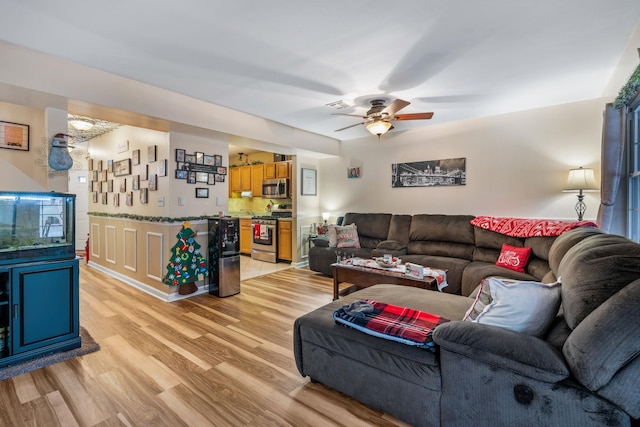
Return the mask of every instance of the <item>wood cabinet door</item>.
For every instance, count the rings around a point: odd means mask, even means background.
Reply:
[[[251,171],[251,167],[252,166],[249,165],[245,166],[240,166],[240,171],[241,191],[251,191],[252,189]]]
[[[292,223],[289,221],[278,221],[278,257],[279,259],[291,261],[292,259]]]
[[[264,166],[264,179],[275,179],[276,177],[276,168],[275,163],[266,163]]]
[[[251,219],[240,219],[240,252],[244,254],[250,254],[252,245],[252,234]]]
[[[290,178],[290,162],[286,161],[284,162],[277,162],[275,163],[276,171],[276,178]]]
[[[262,184],[264,177],[264,164],[251,165],[252,187],[252,192],[254,197],[262,197]]]
[[[240,169],[239,167],[235,167],[230,169],[230,188],[232,192],[238,192],[242,191],[241,180]]]

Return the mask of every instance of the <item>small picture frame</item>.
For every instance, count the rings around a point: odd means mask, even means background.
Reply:
[[[119,191],[120,193],[124,193],[128,190],[125,189],[127,188],[126,183],[126,179],[121,179],[119,185]]]
[[[15,150],[29,151],[29,125],[0,121],[0,148],[3,148]]]
[[[217,174],[212,173],[208,173],[208,177],[207,184],[210,185],[215,185],[215,175]]]
[[[184,170],[177,169],[176,171],[175,169],[175,178],[178,179],[187,179],[188,171]]]
[[[199,164],[204,164],[204,153],[202,152],[196,152],[195,155],[196,159],[196,163]]]
[[[139,193],[140,197],[140,203],[143,204],[148,204],[148,188],[142,188]]]
[[[208,183],[208,176],[209,174],[206,172],[196,172],[196,182]]]
[[[87,160],[88,164],[88,168],[86,168],[90,171],[93,171],[94,162],[93,158],[90,158]]]
[[[101,194],[102,202],[103,205],[107,205],[108,203],[108,192],[107,194],[106,192]]]
[[[184,162],[187,163],[196,163],[196,155],[194,154],[185,154],[184,158]]]
[[[128,206],[132,206],[133,204],[133,191],[132,193],[131,191],[126,193],[126,205]]]
[[[101,173],[101,177],[100,181],[105,182],[106,182],[108,177],[108,173],[107,170],[102,170]]]
[[[114,162],[113,171],[114,176],[118,177],[119,176],[130,175],[131,173],[131,160],[132,159],[129,158]]]
[[[157,191],[157,174],[150,174],[149,177],[148,187],[149,191]]]
[[[217,174],[224,175],[228,174],[227,173],[227,168],[222,166],[218,167],[217,168]]]
[[[139,165],[140,163],[140,150],[138,149],[132,151],[132,161],[133,165]]]
[[[109,179],[108,182],[107,191],[110,193],[112,193],[114,188],[113,179]]]
[[[97,169],[98,171],[102,171],[103,167],[103,162],[102,160],[98,160],[97,163]]]
[[[186,151],[183,149],[175,149],[175,161],[178,162],[185,162],[185,157]]]
[[[186,165],[188,165],[184,162],[176,162],[176,169],[181,170],[186,170]]]
[[[195,190],[195,197],[198,198],[208,198],[209,196],[209,189],[205,187],[206,188],[201,187],[197,187]]]
[[[140,177],[141,181],[147,181],[148,179],[148,166],[149,165],[145,164],[141,166],[140,171]]]
[[[213,166],[215,165],[215,159],[213,155],[207,155],[205,154],[203,158],[203,163],[204,165]]]
[[[107,170],[109,173],[113,173],[113,160],[107,160]]]
[[[93,182],[97,182],[98,180],[98,170],[93,170],[91,171],[92,175],[91,179]]]
[[[217,174],[215,174],[215,181],[218,182],[225,182],[225,175]]]
[[[148,161],[149,163],[154,162],[157,160],[157,145],[152,145],[148,147]]]
[[[132,190],[139,190],[140,188],[140,176],[138,175],[134,175],[132,178]]]
[[[187,183],[191,184],[195,184],[196,182],[196,172],[194,171],[188,171],[187,174]]]
[[[167,159],[162,159],[158,161],[158,164],[157,173],[159,177],[163,177],[167,175]]]
[[[120,193],[114,193],[113,196],[113,206],[115,207],[119,207],[120,203]]]
[[[356,178],[360,178],[361,176],[361,172],[360,167],[349,167],[348,170],[348,177],[349,179]]]
[[[317,195],[317,172],[315,169],[301,168],[301,196],[313,196]]]
[[[220,155],[214,155],[214,165],[217,166],[222,166],[222,156]]]
[[[96,191],[95,190],[92,194],[92,201],[93,203],[97,203],[98,201],[98,192]]]

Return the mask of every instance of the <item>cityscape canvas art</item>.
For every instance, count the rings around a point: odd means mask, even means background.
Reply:
[[[466,158],[454,158],[449,159],[421,161],[405,163],[398,163],[392,164],[392,187],[416,187],[447,186],[466,185]]]

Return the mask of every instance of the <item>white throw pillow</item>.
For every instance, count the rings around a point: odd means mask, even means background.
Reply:
[[[463,320],[500,327],[518,332],[536,336],[543,336],[556,316],[560,305],[560,281],[548,284],[531,281],[520,281],[495,277],[490,277],[482,281],[480,290],[473,304],[466,314]]]

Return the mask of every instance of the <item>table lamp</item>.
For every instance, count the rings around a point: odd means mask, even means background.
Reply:
[[[594,175],[593,169],[585,168],[580,167],[576,169],[570,169],[567,182],[566,188],[561,191],[566,192],[573,192],[578,191],[578,201],[575,207],[576,213],[577,211],[579,221],[583,220],[583,217],[586,210],[586,205],[583,200],[584,196],[583,192],[591,192],[598,191]]]

